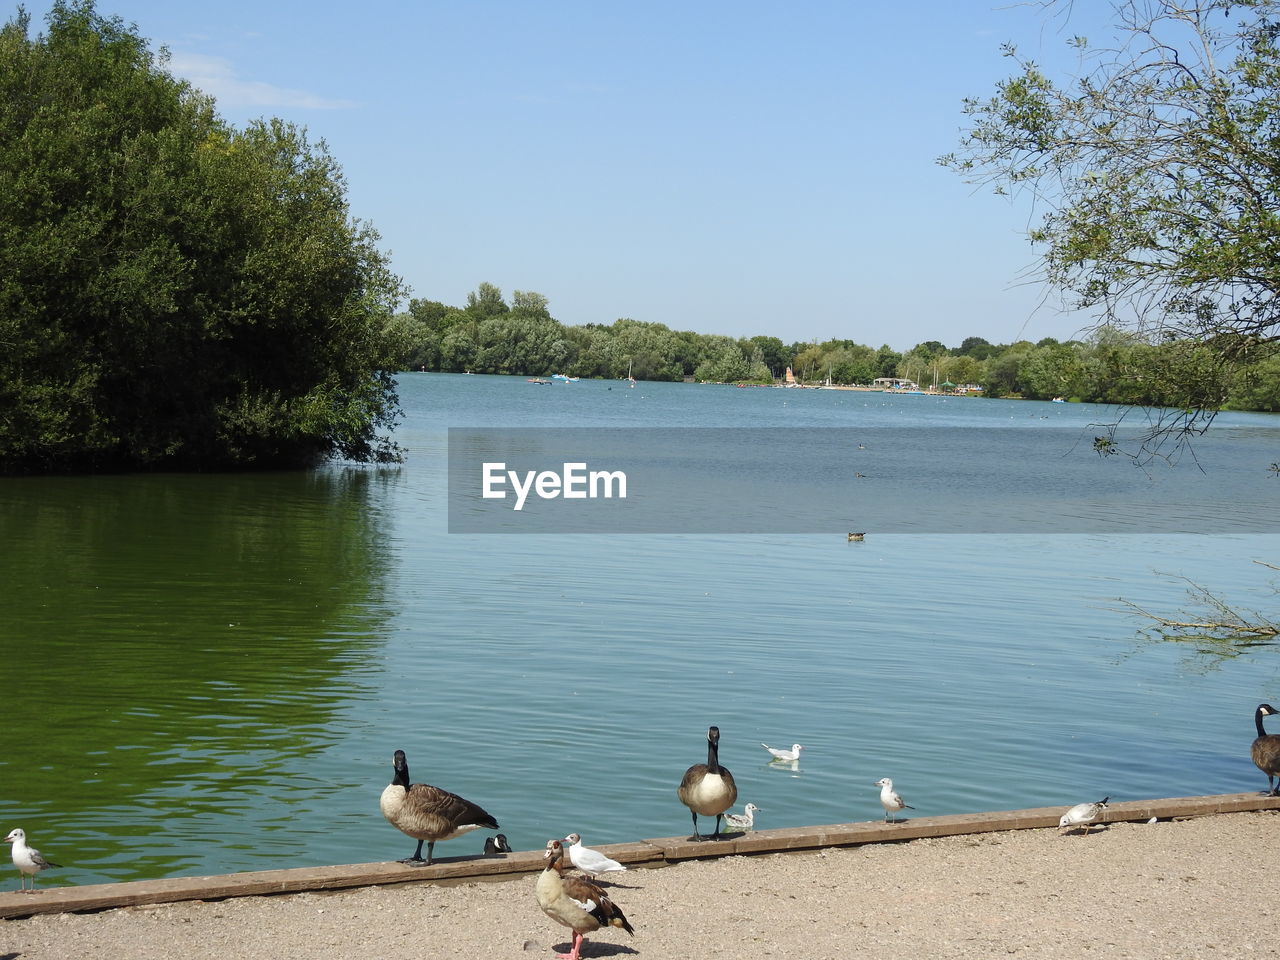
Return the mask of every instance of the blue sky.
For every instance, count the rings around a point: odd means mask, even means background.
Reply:
[[[291,119],[325,142],[346,173],[353,215],[374,224],[412,295],[459,305],[480,282],[543,293],[557,319],[572,325],[629,317],[707,333],[778,336],[786,342],[840,337],[903,349],[932,338],[953,346],[972,334],[997,342],[1071,336],[1086,320],[1061,313],[1040,287],[1019,282],[1035,259],[1024,235],[1031,209],[970,185],[934,162],[958,143],[963,96],[988,96],[1013,65],[999,54],[1005,40],[1042,62],[1068,64],[1066,33],[1085,32],[1078,10],[1068,32],[1030,7],[952,0],[924,0],[908,5],[830,2],[535,0],[340,4],[327,0],[211,0],[202,4],[155,0],[98,0],[98,12],[137,24],[140,35],[171,51],[171,70],[217,98],[220,115],[238,127],[262,115]],[[33,32],[42,32],[47,2],[31,2]]]

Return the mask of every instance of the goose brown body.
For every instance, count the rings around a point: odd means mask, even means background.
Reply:
[[[585,935],[606,926],[619,927],[634,935],[633,928],[621,910],[598,884],[581,877],[563,877],[564,848],[561,840],[550,840],[544,856],[548,863],[535,884],[535,897],[539,906],[547,916],[573,931],[571,953],[556,955],[564,960],[578,960]]]
[[[404,750],[396,750],[393,758],[394,778],[384,790],[380,799],[380,811],[391,824],[418,842],[415,854],[401,862],[428,865],[432,862],[434,842],[451,839],[476,829],[497,829],[499,825],[495,819],[478,805],[446,790],[425,783],[411,784]],[[429,844],[425,862],[421,855],[424,840]]]
[[[736,802],[737,796],[736,784],[730,771],[718,763],[718,743],[721,735],[717,726],[711,726],[707,733],[708,757],[706,764],[696,764],[688,768],[677,790],[677,797],[691,810],[694,832],[690,839],[696,841],[704,839],[698,832],[697,815],[716,816],[714,839],[720,839],[720,826],[722,815]]]
[[[1252,760],[1259,769],[1268,776],[1268,796],[1280,796],[1280,784],[1276,784],[1276,778],[1280,776],[1280,734],[1266,734],[1262,718],[1280,712],[1270,705],[1265,703],[1260,705],[1255,712],[1256,739],[1252,743],[1251,754]]]

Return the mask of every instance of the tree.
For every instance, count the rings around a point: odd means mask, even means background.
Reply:
[[[1018,71],[987,100],[966,100],[964,110],[973,122],[957,153],[940,159],[970,179],[994,185],[997,192],[1028,191],[1045,214],[1029,236],[1040,249],[1043,278],[1066,295],[1071,306],[1095,312],[1106,323],[1136,327],[1154,344],[1170,339],[1202,343],[1226,365],[1250,357],[1262,343],[1280,338],[1280,117],[1280,0],[1120,0],[1114,8],[1123,43],[1115,50],[1094,49],[1085,38],[1071,38],[1081,57],[1078,73],[1059,84],[1007,46]],[[1170,427],[1184,432],[1202,429],[1221,401],[1220,377],[1200,389],[1193,381],[1182,385],[1189,412]]]
[[[57,1],[48,16],[48,33],[32,40],[24,11],[0,29],[0,344],[0,471],[19,472],[300,465],[334,454],[360,460],[394,460],[398,451],[377,431],[391,426],[398,414],[386,328],[402,293],[371,228],[349,218],[342,174],[322,144],[310,144],[304,131],[280,121],[262,121],[236,131],[216,116],[211,100],[170,75],[133,28],[98,15],[91,0]]]

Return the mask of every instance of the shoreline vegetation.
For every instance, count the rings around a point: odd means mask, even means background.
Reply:
[[[398,370],[509,375],[543,379],[557,374],[580,379],[678,381],[743,385],[875,390],[874,380],[905,380],[911,387],[897,392],[1091,402],[1131,406],[1280,412],[1280,344],[1256,344],[1226,352],[1221,345],[1189,340],[1149,340],[1138,333],[1109,326],[1098,327],[1081,340],[1060,342],[1053,338],[996,345],[972,335],[953,348],[932,339],[900,353],[886,344],[876,348],[847,339],[786,343],[773,336],[736,337],[673,330],[663,324],[623,318],[609,324],[563,325],[551,315],[548,298],[536,292],[514,290],[509,302],[498,287],[482,282],[461,308],[419,298],[391,319],[385,332]]]

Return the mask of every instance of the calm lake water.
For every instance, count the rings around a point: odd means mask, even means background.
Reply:
[[[848,544],[842,530],[828,535],[451,535],[446,531],[447,426],[976,427],[1047,421],[1072,437],[1108,412],[1080,405],[853,393],[593,382],[535,388],[520,378],[410,374],[401,380],[407,462],[397,468],[330,467],[317,472],[243,476],[178,475],[0,480],[0,575],[7,613],[0,625],[9,731],[0,758],[0,827],[24,826],[32,843],[67,868],[43,875],[41,884],[78,883],[403,858],[414,846],[377,812],[395,748],[407,750],[412,776],[473,798],[495,815],[517,850],[577,830],[592,844],[688,833],[691,819],[673,792],[686,766],[704,759],[706,726],[721,726],[723,758],[765,828],[880,818],[875,780],[889,775],[920,815],[1261,789],[1265,781],[1247,757],[1257,703],[1280,700],[1280,650],[1266,647],[1231,660],[1143,637],[1117,597],[1166,613],[1186,607],[1184,576],[1227,593],[1243,608],[1275,612],[1274,574],[1252,561],[1280,559],[1277,536],[1253,533],[1242,515],[1276,516],[1280,478],[1258,503],[1259,464],[1280,460],[1274,417],[1224,414],[1213,436],[1241,436],[1231,455],[1242,486],[1209,462],[1225,533],[1207,536],[1141,534],[886,535]],[[761,742],[806,746],[797,769],[768,764]],[[436,847],[441,857],[479,854],[484,838],[478,833]]]

